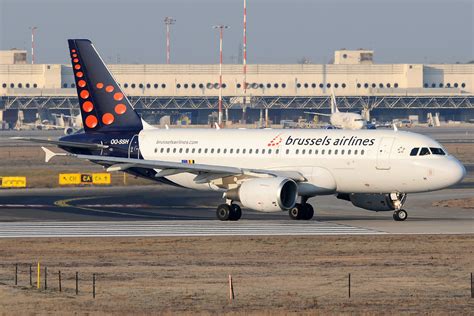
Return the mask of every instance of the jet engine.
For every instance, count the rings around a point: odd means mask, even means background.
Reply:
[[[64,130],[64,135],[70,135],[74,133],[74,129],[71,127],[66,127]]]
[[[225,194],[225,198],[235,201],[240,201],[244,207],[264,212],[274,212],[291,209],[296,204],[298,188],[297,184],[293,180],[280,177],[275,177],[273,178],[257,178],[248,180],[242,183],[238,188],[229,190]]]
[[[337,198],[349,201],[355,206],[368,210],[375,211],[389,211],[393,210],[400,209],[404,203],[406,199],[406,194],[393,193],[391,194],[375,194],[355,193],[350,194],[338,194]]]

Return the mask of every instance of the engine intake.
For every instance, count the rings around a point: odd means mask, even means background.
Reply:
[[[293,180],[280,177],[275,177],[273,178],[261,178],[251,179],[244,182],[236,189],[231,189],[225,193],[225,197],[234,201],[240,201],[244,207],[247,207],[258,211],[267,212],[274,212],[291,209],[296,204],[298,188],[297,184]]]

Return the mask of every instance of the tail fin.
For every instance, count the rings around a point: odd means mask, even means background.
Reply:
[[[139,131],[144,128],[140,117],[134,110],[129,101],[113,77],[90,41],[86,39],[70,39],[68,42],[76,84],[82,119],[85,132],[103,132],[126,131]]]
[[[335,96],[334,91],[335,90],[331,89],[331,114],[339,112],[339,110],[338,110]]]

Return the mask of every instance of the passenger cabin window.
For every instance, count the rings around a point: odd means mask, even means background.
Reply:
[[[417,147],[418,148],[413,148],[410,153],[410,156],[416,156],[418,154],[419,148]]]

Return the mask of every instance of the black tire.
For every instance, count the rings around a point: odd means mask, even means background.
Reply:
[[[407,219],[408,215],[406,211],[404,210],[399,210],[394,212],[393,217],[395,221],[405,221]]]
[[[311,220],[313,218],[314,214],[314,210],[311,204],[305,203],[303,206],[303,215],[302,219],[307,220]]]
[[[294,207],[289,210],[289,214],[290,218],[294,220],[298,220],[301,219],[301,218],[303,211],[301,204],[297,203],[296,203]]]
[[[231,209],[229,205],[225,204],[222,204],[217,207],[216,214],[217,218],[222,221],[226,221],[229,220],[231,213]]]
[[[233,221],[237,221],[241,218],[242,214],[242,211],[240,206],[236,204],[231,204],[230,209],[230,215],[229,220]]]

